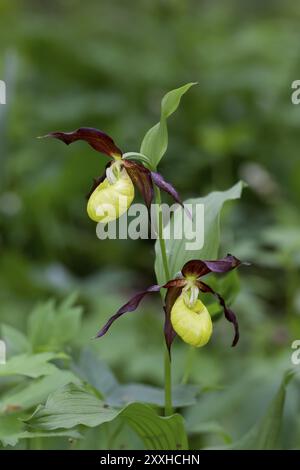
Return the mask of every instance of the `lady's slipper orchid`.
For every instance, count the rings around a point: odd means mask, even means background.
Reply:
[[[153,198],[154,192],[153,188],[154,184],[164,191],[171,195],[176,202],[181,203],[178,193],[170,183],[166,182],[162,176],[158,173],[150,170],[140,163],[126,159],[122,152],[116,145],[111,137],[99,130],[92,128],[80,128],[72,132],[52,132],[43,137],[52,137],[61,140],[68,145],[78,140],[84,140],[93,148],[97,151],[103,153],[112,159],[107,165],[103,175],[95,179],[91,190],[88,196],[87,212],[90,218],[97,222],[109,222],[118,218],[129,208],[134,198],[134,184],[138,188],[142,195],[149,210]]]
[[[228,254],[225,258],[217,260],[208,261],[200,260],[192,260],[186,263],[183,267],[177,278],[169,281],[164,286],[154,285],[136,295],[123,306],[113,315],[99,332],[96,337],[102,337],[108,330],[113,322],[125,313],[136,310],[140,302],[146,294],[153,292],[157,292],[162,288],[168,289],[165,298],[165,322],[164,331],[166,343],[169,351],[176,334],[184,341],[189,344],[198,347],[204,346],[209,340],[213,330],[211,317],[207,309],[203,303],[198,297],[200,292],[213,294],[218,300],[224,312],[225,318],[233,324],[235,333],[233,339],[232,346],[236,345],[239,339],[239,331],[237,319],[233,311],[225,305],[225,301],[221,295],[216,292],[208,285],[201,280],[202,277],[210,273],[225,273],[239,266],[242,262],[232,255]]]

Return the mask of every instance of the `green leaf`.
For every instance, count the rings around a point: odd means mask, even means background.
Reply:
[[[295,373],[294,371],[288,371],[284,376],[281,384],[264,417],[243,437],[227,449],[234,450],[273,450],[278,448],[279,439],[281,430],[286,393],[286,387],[293,377]]]
[[[117,380],[105,362],[100,359],[91,349],[86,348],[81,352],[78,364],[74,364],[73,367],[74,372],[83,380],[91,385],[104,396],[108,396],[110,392],[112,392],[119,385]]]
[[[58,390],[49,396],[45,405],[39,407],[27,422],[32,426],[46,430],[52,430],[62,428],[67,429],[72,428],[80,424],[90,427],[93,427],[112,420],[119,414],[118,410],[108,407],[98,398],[84,390],[84,388],[79,387],[74,384],[70,384]]]
[[[289,383],[295,374],[296,370],[289,370],[284,375],[280,386],[275,396],[271,402],[264,416],[242,437],[231,445],[227,446],[210,447],[209,449],[242,450],[272,450],[280,448],[280,438],[283,416],[286,393],[286,388]],[[197,428],[197,423],[188,424],[189,429]],[[239,390],[239,396],[241,396],[242,390]]]
[[[21,375],[36,378],[40,376],[53,374],[58,369],[52,364],[48,362],[54,359],[65,357],[65,355],[53,353],[42,353],[33,355],[25,354],[14,356],[5,363],[7,364],[0,365],[0,377],[16,375]]]
[[[134,402],[140,402],[164,407],[165,394],[164,389],[148,385],[137,383],[131,383],[123,385],[119,383],[107,365],[100,359],[90,349],[86,348],[81,354],[78,364],[73,365],[73,369],[80,378],[92,386],[105,397],[105,401],[110,405],[119,407]],[[196,403],[196,397],[199,392],[199,387],[194,385],[177,385],[172,389],[173,403],[175,407],[182,407],[192,405]]]
[[[239,182],[226,191],[213,192],[204,197],[186,200],[184,204],[190,204],[192,208],[193,221],[184,213],[182,208],[180,207],[175,211],[173,216],[170,221],[164,228],[164,237],[166,241],[166,247],[168,258],[170,274],[171,278],[175,276],[177,272],[181,270],[184,264],[191,259],[212,259],[217,258],[220,240],[220,215],[223,205],[226,201],[240,198],[243,186],[243,182]],[[204,204],[204,247],[190,250],[186,249],[186,244],[192,241],[192,236],[195,230],[195,221],[194,219],[195,209],[198,204]],[[158,283],[161,284],[165,282],[163,265],[159,243],[158,239],[155,244],[156,257],[155,268]],[[183,236],[175,240],[173,235],[181,232],[183,216],[185,221]],[[168,240],[168,233],[171,234]]]
[[[31,426],[41,430],[50,431],[57,429],[69,429],[79,425],[84,425],[90,427],[98,426],[106,422],[110,422],[119,417],[123,419],[131,427],[132,427],[142,440],[148,449],[187,449],[187,440],[182,416],[176,414],[169,417],[160,417],[153,408],[147,405],[136,403],[130,404],[120,410],[111,407],[105,404],[95,396],[89,393],[85,390],[72,384],[71,384],[50,395],[45,405],[38,407],[34,414],[26,422]]]
[[[232,442],[231,436],[230,436],[218,422],[214,421],[211,421],[207,422],[200,422],[195,425],[191,428],[188,429],[189,433],[194,434],[214,434],[219,435],[226,444],[228,444]]]
[[[49,437],[64,437],[62,436],[70,437],[74,439],[80,439],[82,436],[75,430],[69,430],[46,432],[34,432],[28,431],[21,420],[21,416],[10,415],[0,416],[0,441],[3,446],[14,446],[18,443],[20,439],[42,438]]]
[[[184,421],[182,416],[177,414],[167,417],[160,417],[150,406],[139,403],[134,403],[129,405],[121,412],[122,416],[126,421],[136,432],[143,441],[147,449],[156,450],[184,450],[188,449],[188,445],[187,438],[184,426]]]
[[[2,336],[2,340],[5,342],[8,356],[31,352],[31,347],[30,343],[26,337],[22,332],[11,326],[3,324],[1,328]]]
[[[25,410],[44,402],[50,393],[52,393],[59,388],[71,382],[81,382],[69,371],[64,371],[56,369],[58,370],[50,375],[31,381],[24,386],[24,382],[14,389],[10,389],[9,392],[2,396],[0,400],[0,413],[13,410]]]
[[[161,114],[160,121],[150,129],[147,132],[141,144],[140,153],[146,156],[150,159],[151,169],[155,169],[166,151],[168,146],[168,139],[167,118],[169,117],[175,112],[179,105],[181,98],[195,83],[189,83],[185,85],[169,92],[163,97],[161,104]]]
[[[22,431],[23,426],[21,421],[14,416],[7,415],[5,416],[0,416],[0,440],[4,446],[10,445],[13,446],[17,444],[18,440],[18,436]]]
[[[79,333],[82,310],[82,308],[74,305],[76,299],[76,295],[72,294],[63,301],[58,307],[53,300],[47,302],[38,306],[30,315],[28,325],[28,335],[34,351],[59,351],[64,345],[69,343],[76,338]]]
[[[81,439],[82,435],[77,431],[73,430],[63,430],[65,431],[44,432],[37,432],[23,431],[19,433],[19,434],[15,436],[18,440],[22,439],[43,438],[64,437],[66,437],[74,439]]]
[[[123,406],[126,404],[134,402],[139,402],[146,403],[163,407],[165,399],[164,394],[165,394],[164,389],[144,384],[132,383],[133,384],[119,385],[107,396],[107,402],[113,406]],[[192,405],[196,403],[196,397],[199,392],[199,387],[192,385],[179,385],[172,388],[173,407],[183,407]]]

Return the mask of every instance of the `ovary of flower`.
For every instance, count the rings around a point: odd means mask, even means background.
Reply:
[[[132,181],[123,167],[113,182],[111,178],[106,178],[94,191],[88,200],[87,209],[88,216],[95,222],[108,223],[118,218],[127,211],[134,198],[134,187]]]
[[[197,299],[192,307],[187,306],[184,299],[184,294],[181,294],[177,299],[174,304],[171,311],[171,323],[176,333],[187,343],[193,346],[198,347],[204,346],[209,340],[212,334],[213,327],[210,315],[204,304],[198,299]]]

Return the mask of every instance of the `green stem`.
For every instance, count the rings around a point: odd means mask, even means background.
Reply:
[[[163,220],[161,206],[161,196],[159,188],[155,187],[155,201],[158,206],[158,212],[157,216],[158,220],[158,236],[160,247],[166,282],[170,279],[170,275],[165,241],[163,237]],[[164,368],[164,372],[165,400],[165,416],[169,416],[173,413],[172,400],[172,387],[171,368],[171,364],[169,352],[165,347]]]
[[[161,208],[161,194],[159,188],[155,187],[155,201],[158,206],[158,236],[160,247],[165,275],[165,281],[166,283],[170,279],[170,275],[167,256],[166,247],[165,241],[163,235],[163,216]]]

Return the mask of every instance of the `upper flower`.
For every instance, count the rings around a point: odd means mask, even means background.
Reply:
[[[93,148],[111,158],[111,161],[107,164],[103,175],[94,179],[93,185],[88,195],[87,211],[90,218],[97,222],[109,222],[121,216],[130,206],[134,198],[134,185],[138,188],[142,195],[148,208],[150,208],[154,194],[153,184],[154,184],[172,196],[175,201],[182,204],[177,192],[171,184],[166,181],[159,173],[152,171],[139,162],[128,160],[114,142],[112,138],[102,131],[92,128],[80,128],[72,132],[52,132],[43,137],[52,137],[61,140],[68,145],[78,140],[84,140]]]
[[[230,254],[224,258],[217,260],[192,260],[186,263],[177,277],[169,281],[164,286],[154,285],[134,296],[113,315],[98,333],[97,337],[103,336],[108,330],[113,322],[125,313],[136,310],[140,302],[146,294],[153,292],[157,292],[162,288],[167,289],[164,308],[165,314],[165,318],[164,333],[167,346],[170,352],[171,345],[176,335],[180,336],[183,341],[194,346],[199,347],[204,346],[209,340],[213,330],[211,317],[208,310],[203,303],[198,297],[200,293],[210,293],[215,296],[223,309],[225,318],[234,325],[234,337],[232,342],[232,346],[236,345],[239,339],[239,331],[237,319],[233,311],[225,305],[225,301],[222,296],[201,280],[202,277],[210,273],[225,273],[239,266],[242,262]]]

